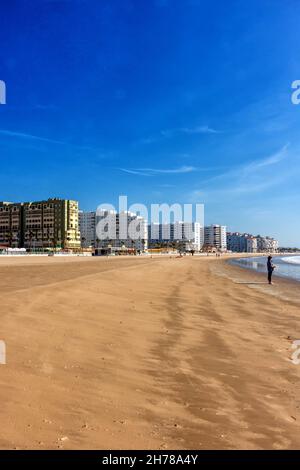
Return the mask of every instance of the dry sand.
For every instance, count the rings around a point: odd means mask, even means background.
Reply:
[[[299,285],[279,280],[274,287],[266,286],[264,277],[226,265],[223,260],[196,257],[176,258],[128,258],[82,259],[34,258],[0,258],[0,338],[7,344],[7,365],[0,365],[0,448],[76,449],[100,448],[113,449],[176,449],[229,449],[300,448],[300,366],[290,362],[292,340],[300,338]]]

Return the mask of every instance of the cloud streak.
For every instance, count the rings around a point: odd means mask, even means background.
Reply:
[[[95,149],[91,147],[87,146],[82,146],[63,141],[52,139],[47,138],[27,133],[26,133],[4,129],[0,129],[0,135],[11,138],[24,140],[32,142],[38,142],[59,145],[72,147],[77,149],[90,151],[90,150],[94,151]]]
[[[19,132],[2,129],[0,129],[0,135],[3,135],[8,137],[19,138],[34,141],[38,141],[56,144],[65,144],[64,142],[52,139],[45,138],[30,134]]]
[[[134,169],[119,168],[119,170],[124,172],[127,173],[140,176],[150,176],[180,174],[185,174],[194,172],[198,170],[198,169],[192,166],[182,166],[182,167],[170,169],[165,169],[143,168],[132,168]]]
[[[229,171],[221,174],[202,182],[203,190],[195,190],[192,194],[192,199],[206,196],[210,199],[224,197],[227,195],[236,197],[244,195],[262,192],[274,186],[283,182],[287,176],[285,172],[274,171],[274,166],[285,160],[288,155],[288,150],[289,144],[286,144],[276,153],[263,159],[253,161]]]
[[[248,174],[251,173],[255,172],[263,168],[265,168],[278,163],[284,159],[285,159],[288,153],[289,143],[288,143],[282,147],[279,151],[272,155],[264,159],[256,161],[254,161],[248,165],[244,168],[244,173]]]
[[[278,163],[285,159],[288,153],[289,142],[278,151],[274,154],[263,159],[258,160],[254,160],[245,164],[241,166],[236,167],[232,169],[227,172],[217,175],[204,182],[204,184],[209,184],[215,182],[224,182],[225,184],[229,182],[232,186],[232,180],[237,181],[247,178],[252,177],[259,176],[261,170],[265,169]]]
[[[169,139],[181,134],[182,135],[193,135],[218,134],[222,132],[206,125],[202,126],[188,127],[182,127],[178,128],[161,130],[159,134],[155,136],[151,136],[141,139],[139,143],[148,145],[159,141],[163,139]]]
[[[221,132],[207,126],[198,126],[194,127],[186,127],[171,129],[169,129],[161,131],[161,135],[164,137],[171,137],[178,134],[186,134],[190,135],[201,134],[219,134],[217,133]]]

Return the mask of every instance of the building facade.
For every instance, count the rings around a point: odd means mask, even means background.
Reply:
[[[17,203],[15,204],[7,202],[0,202],[0,246],[8,247],[17,248],[21,247],[23,242],[23,214],[22,205]]]
[[[159,245],[171,245],[175,248],[182,249],[188,251],[195,250],[200,251],[204,242],[203,229],[199,223],[195,222],[186,222],[178,221],[173,223],[164,223],[166,224],[153,223],[148,226],[149,244],[153,248]]]
[[[76,201],[55,198],[42,201],[19,203],[0,203],[0,245],[23,248],[31,250],[41,250],[46,248],[61,249],[80,249],[80,236],[78,216],[78,202]]]
[[[278,249],[278,241],[273,238],[269,237],[263,237],[259,235],[255,236],[248,234],[236,232],[232,233],[230,231],[227,235],[227,249],[234,252],[246,252],[250,253],[269,252],[276,252]]]
[[[244,238],[241,233],[236,232],[234,233],[228,232],[226,236],[227,240],[227,248],[229,251],[236,252],[245,252],[246,250],[246,246],[244,246]],[[247,246],[247,241],[246,244]]]
[[[266,236],[267,237],[257,236],[257,251],[259,252],[263,252],[274,253],[278,251],[278,245],[279,245],[278,241],[273,238]]]
[[[96,232],[96,212],[92,211],[89,212],[79,211],[79,226],[81,237],[81,244],[82,248],[95,248]]]
[[[227,250],[234,252],[238,252],[242,253],[244,252],[248,252],[248,239],[252,236],[246,233],[233,232],[228,232],[227,235]]]
[[[96,212],[96,237],[95,242],[96,248],[105,248],[109,247],[120,248],[124,247],[137,250],[138,251],[145,251],[148,247],[148,232],[147,221],[142,217],[132,212],[126,211],[118,213],[112,210],[102,210]]]
[[[227,247],[226,230],[226,226],[218,225],[209,225],[211,226],[206,226],[204,229],[204,243],[205,247],[209,247],[214,248],[221,251],[226,251]]]
[[[250,253],[257,253],[257,238],[255,237],[250,235],[247,239],[247,252]]]

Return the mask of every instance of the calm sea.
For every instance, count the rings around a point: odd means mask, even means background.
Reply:
[[[276,269],[274,271],[274,275],[282,277],[289,278],[300,281],[300,255],[294,256],[273,256],[272,262],[276,265]],[[267,264],[267,257],[254,257],[250,258],[235,259],[230,261],[231,264],[237,265],[244,268],[266,273],[267,271],[266,262]]]

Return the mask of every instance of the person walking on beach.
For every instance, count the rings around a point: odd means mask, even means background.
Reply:
[[[272,283],[272,275],[275,268],[275,265],[273,265],[272,260],[272,255],[268,256],[267,265],[268,277],[268,281],[271,286]]]

